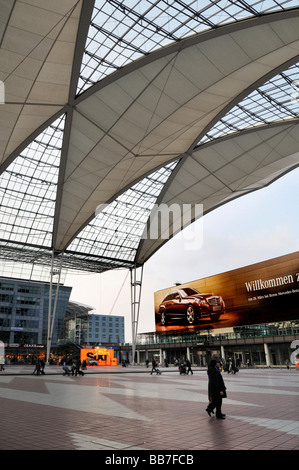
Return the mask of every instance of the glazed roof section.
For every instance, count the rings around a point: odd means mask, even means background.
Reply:
[[[227,0],[199,0],[181,1],[155,0],[151,1],[129,0],[121,1],[109,0],[95,3],[86,43],[78,85],[78,93],[91,86],[117,70],[142,57],[156,50],[194,34],[217,28],[221,25],[268,13],[299,7],[296,0],[286,0],[282,1],[268,0],[231,1]]]
[[[2,171],[0,182],[1,257],[10,260],[24,259],[28,263],[48,265],[52,248],[56,249],[57,261],[64,251],[64,264],[67,268],[99,272],[120,267],[128,267],[145,262],[166,240],[144,238],[144,228],[156,203],[203,204],[205,213],[234,198],[259,188],[298,166],[298,89],[299,13],[296,1],[188,1],[96,1],[92,11],[91,2],[66,0],[63,12],[61,2],[44,1],[44,12],[33,1],[27,0],[0,4],[3,15],[1,53],[3,58],[15,60],[13,69],[1,70],[1,78],[5,85],[5,105],[0,109],[1,125],[6,131],[7,139],[2,138]],[[34,28],[37,16],[48,23],[44,37]],[[63,80],[57,79],[55,65],[58,61],[64,71]],[[19,29],[22,12],[28,22],[21,35]],[[26,72],[27,89],[23,91],[19,77]],[[23,36],[28,37],[27,51],[20,43]],[[8,32],[14,48],[7,46]],[[38,91],[46,84],[45,93]],[[28,5],[32,17],[26,14]]]

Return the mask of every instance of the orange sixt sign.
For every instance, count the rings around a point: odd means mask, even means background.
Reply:
[[[114,356],[114,349],[98,348],[89,348],[87,349],[81,349],[80,356],[81,362],[86,361],[87,366],[97,365],[100,366],[117,366],[117,360]]]

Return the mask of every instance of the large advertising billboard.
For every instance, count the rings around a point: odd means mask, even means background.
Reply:
[[[200,329],[216,329],[236,326],[269,323],[279,321],[299,319],[299,251],[284,256],[241,268],[183,284],[158,291],[154,293],[155,309],[156,333],[179,330],[188,332]]]

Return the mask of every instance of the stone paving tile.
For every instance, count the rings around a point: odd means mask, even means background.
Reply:
[[[52,368],[43,376],[32,376],[28,368],[8,368],[0,376],[1,421],[0,434],[0,450],[79,450],[132,451],[153,450],[157,451],[240,450],[299,450],[299,371],[282,369],[241,369],[237,375],[223,375],[229,397],[223,401],[223,411],[227,416],[225,420],[218,420],[206,414],[207,398],[207,375],[205,370],[196,370],[192,376],[180,376],[176,370],[163,370],[162,376],[153,376],[143,368],[132,367],[127,370],[87,371],[84,377],[63,377],[59,368]]]

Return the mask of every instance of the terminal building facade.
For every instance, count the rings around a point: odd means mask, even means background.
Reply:
[[[6,361],[10,363],[33,363],[36,357],[45,357],[48,332],[48,320],[50,283],[8,278],[0,278],[0,340],[5,346]],[[90,314],[94,308],[77,302],[70,301],[72,287],[59,285],[55,318],[53,329],[51,355],[52,361],[57,362],[57,357],[76,354],[82,345],[88,345],[92,346],[100,344],[118,349],[120,344],[125,342],[124,325],[124,316]],[[55,296],[57,286],[52,287],[52,296]]]
[[[299,317],[298,313],[299,289],[299,251],[276,258],[202,279],[164,289],[155,293],[155,310],[156,332],[138,335],[137,362],[142,362],[153,357],[162,362],[172,363],[183,357],[200,366],[206,366],[214,355],[225,361],[229,359],[242,366],[279,366],[294,363],[299,352]]]
[[[156,331],[138,334],[133,358],[132,344],[125,343],[124,316],[94,314],[92,307],[76,302],[70,301],[71,287],[59,285],[57,307],[53,331],[51,355],[55,363],[58,357],[74,354],[82,347],[106,346],[114,349],[119,363],[130,362],[142,364],[155,358],[160,364],[175,364],[178,359],[189,359],[193,365],[206,367],[212,357],[217,356],[224,362],[232,360],[240,366],[252,367],[261,366],[283,366],[296,363],[299,350],[299,324],[298,311],[299,289],[299,251],[259,263],[181,285],[173,286],[154,293]],[[44,355],[47,341],[48,329],[49,294],[55,295],[57,286],[50,288],[49,283],[1,277],[0,282],[0,340],[5,344],[7,361],[31,363],[35,357]]]
[[[24,280],[0,278],[0,338],[4,343],[13,344],[46,344],[48,331],[49,284]],[[71,287],[63,286],[59,286],[57,309],[55,319],[55,324],[53,330],[53,343],[57,343],[62,329],[66,310],[71,292]],[[53,293],[55,295],[55,287]]]
[[[231,359],[243,366],[286,366],[295,350],[291,345],[299,342],[299,319],[283,320],[261,324],[243,325],[219,329],[200,329],[188,331],[177,331],[151,332],[138,334],[134,362],[132,356],[132,344],[125,343],[124,316],[91,314],[93,307],[70,301],[71,287],[60,285],[58,307],[53,332],[53,345],[51,357],[57,358],[71,345],[71,353],[85,344],[92,347],[100,345],[113,347],[119,364],[124,361],[142,364],[155,358],[161,365],[173,365],[179,359],[189,359],[194,366],[206,367],[211,357],[216,355],[224,361]],[[5,344],[6,360],[11,363],[32,363],[35,357],[44,355],[46,346],[49,296],[49,284],[16,279],[0,278],[0,340]]]
[[[299,346],[299,320],[259,325],[237,327],[228,332],[205,332],[201,334],[169,334],[161,336],[153,332],[138,335],[136,358],[137,363],[143,363],[154,358],[164,365],[166,360],[168,364],[174,364],[176,360],[188,358],[192,364],[202,367],[206,367],[210,359],[215,356],[226,362],[231,358],[242,367],[264,367],[292,365],[291,357]]]
[[[142,354],[137,339],[139,299],[135,295],[139,281],[134,274],[165,244],[165,236],[149,237],[149,229],[158,206],[192,206],[189,218],[178,212],[171,217],[164,231],[171,237],[208,213],[236,199],[266,187],[287,173],[298,170],[299,159],[298,82],[299,9],[294,0],[233,2],[225,9],[220,1],[195,2],[178,12],[177,2],[112,2],[73,0],[66,2],[47,2],[47,8],[35,1],[25,11],[21,0],[0,3],[1,20],[3,24],[0,51],[6,59],[0,62],[1,84],[0,94],[1,140],[0,258],[12,264],[47,267],[51,280],[61,269],[99,273],[115,269],[131,270],[133,356]],[[29,292],[4,279],[0,299],[0,331],[7,344],[38,344],[45,341],[46,332],[47,286],[32,285]],[[190,325],[184,335],[182,329],[173,331],[163,315],[154,334],[153,344],[179,344],[195,337],[185,354],[192,354],[191,348],[232,348],[231,338],[221,336],[238,333],[236,329],[246,327],[256,331],[264,325],[292,322],[299,318],[298,311],[286,318],[289,308],[297,309],[298,301],[287,308],[278,293],[271,303],[280,307],[265,319],[263,313],[254,320],[243,315],[241,324],[198,329]],[[273,293],[253,293],[266,285],[263,277],[247,279],[252,306],[259,300],[267,303]],[[261,344],[254,354],[262,362],[277,361],[279,357]],[[75,325],[75,344],[83,339],[88,324]],[[57,313],[53,342],[58,341],[63,314]],[[203,214],[194,213],[193,208],[203,205]],[[232,315],[229,295],[225,300]],[[38,308],[43,308],[44,316],[37,315]],[[188,317],[194,316],[190,307]]]
[[[88,316],[89,324],[89,329],[88,344],[94,345],[103,344],[112,344],[119,345],[125,342],[124,320],[124,316],[108,315],[93,314]]]

